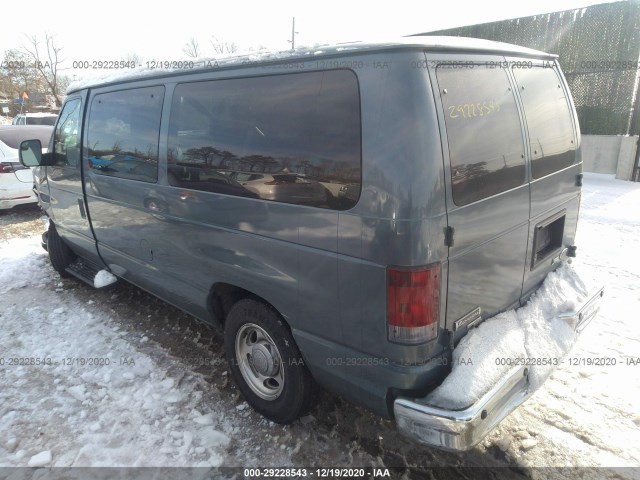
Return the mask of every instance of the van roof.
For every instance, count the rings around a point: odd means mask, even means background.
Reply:
[[[300,48],[293,50],[275,52],[263,51],[247,54],[213,58],[185,59],[182,63],[193,61],[197,65],[202,65],[200,72],[249,67],[264,64],[274,64],[293,61],[304,61],[313,58],[341,57],[361,53],[414,49],[420,49],[432,52],[451,52],[488,53],[540,59],[555,60],[557,55],[506,43],[465,37],[456,37],[417,35],[388,41],[366,42],[356,42]],[[115,84],[135,80],[156,78],[193,73],[193,69],[136,69],[103,76],[88,78],[71,83],[66,92],[70,93],[86,88]],[[215,63],[211,68],[206,66]]]

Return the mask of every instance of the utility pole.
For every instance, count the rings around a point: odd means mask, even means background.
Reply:
[[[640,68],[636,70],[635,95],[635,101],[633,107],[633,112],[629,124],[627,134],[632,136],[635,135],[640,135]],[[631,179],[633,182],[640,182],[640,138],[636,143],[636,149],[634,162]]]
[[[295,48],[295,35],[299,32],[295,31],[295,17],[293,17],[292,24],[291,40],[287,41],[290,42],[292,45],[292,50],[296,49]]]

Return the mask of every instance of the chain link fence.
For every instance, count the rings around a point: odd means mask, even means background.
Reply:
[[[636,135],[640,133],[639,105],[640,43],[640,0],[620,2],[596,5],[578,9],[424,33],[423,35],[448,35],[481,38],[515,44],[557,54],[572,93],[578,114],[582,133],[601,135]]]

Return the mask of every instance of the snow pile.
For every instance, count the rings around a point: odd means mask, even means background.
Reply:
[[[31,457],[28,463],[28,467],[40,467],[45,466],[52,461],[52,455],[50,451],[44,451]]]
[[[94,279],[94,288],[102,288],[106,286],[110,285],[116,282],[118,278],[108,271],[103,269],[99,271],[96,275]]]
[[[48,275],[44,275],[43,271],[48,262],[40,243],[34,240],[27,242],[22,239],[12,239],[4,242],[0,242],[0,295],[6,294],[9,290],[33,286],[42,288],[49,280]]]
[[[528,359],[533,363],[533,359],[547,359],[547,365],[527,365],[531,389],[536,390],[545,380],[568,353],[577,339],[577,333],[560,316],[577,309],[588,297],[590,291],[572,264],[566,263],[548,275],[543,284],[524,307],[499,314],[487,320],[468,333],[453,351],[453,370],[442,384],[427,397],[428,404],[444,408],[462,409],[476,402],[512,369],[519,359]]]

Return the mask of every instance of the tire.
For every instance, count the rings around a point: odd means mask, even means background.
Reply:
[[[307,413],[313,406],[317,398],[318,388],[305,364],[288,327],[280,316],[271,308],[265,304],[253,299],[242,299],[233,305],[227,316],[224,338],[225,352],[233,379],[248,403],[257,411],[270,420],[280,424],[290,423]]]
[[[66,244],[58,234],[56,229],[54,223],[50,220],[47,238],[47,247],[51,263],[53,267],[59,274],[61,278],[68,278],[72,276],[65,269],[76,260],[77,256]]]

